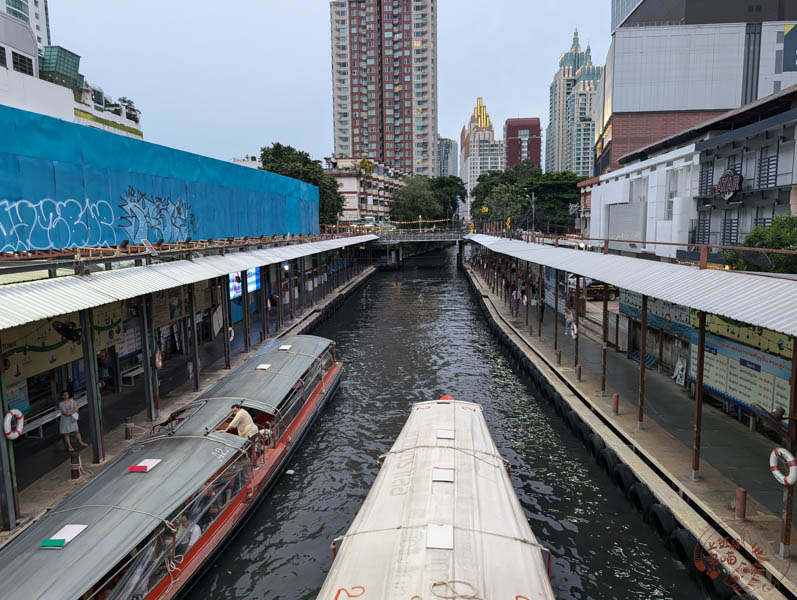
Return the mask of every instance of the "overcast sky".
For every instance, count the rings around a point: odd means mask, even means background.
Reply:
[[[295,146],[320,159],[332,153],[331,58],[328,0],[227,0],[215,3],[192,0],[139,0],[133,3],[102,0],[49,0],[51,41],[81,55],[81,72],[91,84],[101,86],[109,97],[129,96],[141,110],[145,140],[223,159],[259,152],[259,148],[277,141]],[[544,128],[548,121],[549,87],[561,53],[570,48],[574,28],[578,28],[582,45],[591,44],[594,63],[603,65],[610,40],[610,0],[438,0],[439,134],[459,140],[459,132],[473,110],[477,96],[483,97],[499,138],[506,117],[540,117]]]

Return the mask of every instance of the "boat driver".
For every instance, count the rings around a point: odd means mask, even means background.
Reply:
[[[240,404],[233,404],[231,408],[233,419],[223,431],[228,432],[232,429],[236,429],[239,436],[246,439],[250,438],[258,433],[258,429],[251,416]]]

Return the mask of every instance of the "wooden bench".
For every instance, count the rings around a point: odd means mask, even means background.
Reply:
[[[24,429],[25,434],[38,439],[43,439],[43,426],[60,418],[60,410],[56,407],[36,414],[26,418]],[[74,398],[79,409],[87,405],[87,398],[85,392]],[[33,434],[32,430],[38,430],[38,434]]]
[[[143,365],[137,365],[121,372],[121,383],[124,388],[126,378],[130,379],[129,385],[132,386],[134,385],[134,378],[138,375],[143,374],[144,370]]]

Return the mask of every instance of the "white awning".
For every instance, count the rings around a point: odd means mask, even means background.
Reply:
[[[192,261],[182,260],[121,269],[4,285],[0,286],[0,330],[97,306],[202,281],[230,273],[272,264],[313,254],[369,242],[378,238],[374,235],[364,235],[282,247],[251,250],[197,258]]]
[[[797,335],[797,280],[763,276],[745,272],[708,269],[640,259],[524,242],[480,234],[470,234],[468,239],[501,254],[601,281],[634,292],[793,336]]]

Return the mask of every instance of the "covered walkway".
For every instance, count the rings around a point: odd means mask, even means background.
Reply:
[[[181,255],[159,256],[156,250],[132,260],[112,256],[99,261],[107,270],[90,273],[79,260],[74,267],[78,275],[55,277],[58,269],[42,263],[11,270],[39,269],[50,273],[50,278],[0,286],[0,346],[3,350],[4,368],[0,370],[0,397],[4,414],[20,394],[8,397],[8,377],[13,377],[15,391],[22,385],[25,393],[20,408],[27,407],[27,378],[41,373],[49,379],[50,392],[39,401],[27,435],[0,444],[0,522],[5,529],[13,529],[21,516],[31,513],[21,504],[19,491],[46,477],[49,471],[68,457],[58,430],[57,396],[61,389],[69,389],[82,407],[78,424],[91,448],[92,463],[101,464],[109,457],[105,433],[122,427],[125,419],[143,410],[148,424],[158,420],[166,406],[165,397],[188,383],[195,392],[202,388],[205,370],[219,364],[223,370],[231,369],[235,353],[249,353],[256,344],[285,332],[361,272],[371,263],[370,234],[264,248],[255,240],[233,248],[215,247],[203,252],[189,248]],[[71,352],[68,359],[58,357],[65,351]],[[73,379],[86,376],[84,384]]]

